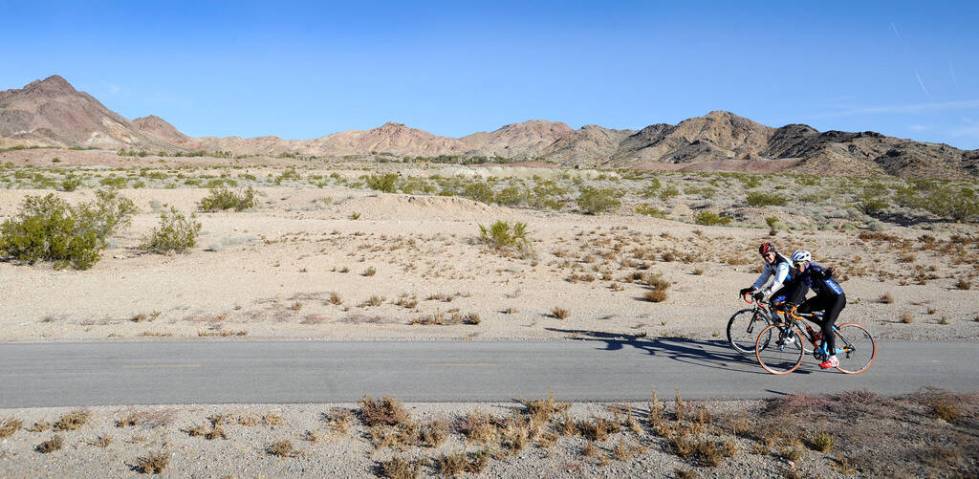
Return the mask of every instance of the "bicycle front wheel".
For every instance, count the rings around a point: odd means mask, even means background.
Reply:
[[[876,356],[876,342],[870,333],[862,326],[851,323],[845,323],[837,326],[836,337],[836,354],[839,361],[838,371],[848,374],[859,374],[870,368]]]
[[[751,354],[754,350],[756,335],[763,327],[770,323],[770,321],[766,313],[759,309],[744,309],[735,313],[730,319],[727,325],[727,335],[729,343],[737,352],[744,354]]]
[[[755,342],[755,355],[761,367],[772,374],[781,375],[788,374],[799,368],[803,360],[804,352],[803,342],[804,338],[802,331],[796,326],[785,326],[769,325],[761,330]]]

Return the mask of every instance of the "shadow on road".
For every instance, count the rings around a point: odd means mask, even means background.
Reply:
[[[724,340],[701,340],[677,337],[673,338],[647,338],[643,336],[613,333],[599,331],[553,328],[544,328],[550,331],[568,334],[571,340],[601,342],[605,344],[603,350],[616,351],[629,347],[641,350],[655,356],[665,356],[678,361],[705,367],[755,374],[768,374],[761,370],[754,358],[744,356],[733,350]]]

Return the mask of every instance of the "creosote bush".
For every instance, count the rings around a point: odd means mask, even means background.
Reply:
[[[753,207],[776,206],[782,206],[786,204],[786,199],[778,194],[759,192],[749,192],[746,197],[746,201],[748,205]]]
[[[89,269],[101,258],[101,253],[108,245],[108,238],[121,228],[128,227],[137,209],[132,201],[119,195],[114,190],[97,191],[95,201],[73,206],[53,194],[26,197],[20,211],[16,216],[5,221],[0,226],[0,254],[5,254],[32,264],[38,261],[53,261],[56,268],[71,267],[77,269]]]
[[[195,246],[202,226],[195,214],[188,218],[173,207],[160,213],[160,223],[145,239],[141,247],[145,251],[163,254],[172,252],[181,253]]]
[[[597,214],[611,211],[618,208],[621,204],[618,198],[619,194],[616,190],[607,188],[586,188],[582,189],[577,201],[578,206],[584,212],[588,214]]]
[[[694,216],[695,224],[708,226],[715,225],[727,225],[731,223],[732,219],[729,217],[723,216],[711,211],[702,211]]]
[[[394,173],[390,173],[382,175],[368,175],[365,180],[367,186],[371,189],[389,193],[393,193],[397,191],[398,174]]]
[[[200,201],[199,206],[200,210],[206,212],[211,212],[228,210],[241,211],[254,207],[257,203],[255,190],[250,187],[241,192],[236,193],[222,186],[220,187],[211,189],[209,194]]]

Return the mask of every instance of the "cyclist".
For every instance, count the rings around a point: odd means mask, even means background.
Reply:
[[[766,297],[772,298],[772,303],[783,302],[786,296],[784,285],[792,279],[792,270],[790,260],[778,253],[774,244],[770,242],[763,242],[759,247],[759,253],[762,257],[764,262],[762,272],[752,286],[739,290],[739,295],[747,301],[749,294],[756,300],[760,300]]]
[[[811,252],[804,250],[796,250],[791,257],[795,277],[791,285],[791,289],[787,302],[791,305],[798,305],[798,312],[807,313],[815,311],[824,311],[821,325],[821,335],[816,335],[816,340],[824,338],[828,357],[819,366],[822,370],[839,366],[839,362],[835,352],[835,336],[833,329],[836,320],[846,305],[846,298],[843,289],[832,277],[832,269],[828,269],[812,261]],[[808,299],[804,298],[810,288],[815,292],[815,296]]]

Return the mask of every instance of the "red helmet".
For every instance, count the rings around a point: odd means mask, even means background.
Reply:
[[[759,247],[759,254],[763,256],[769,253],[777,253],[776,247],[773,243],[769,242],[763,242]]]

